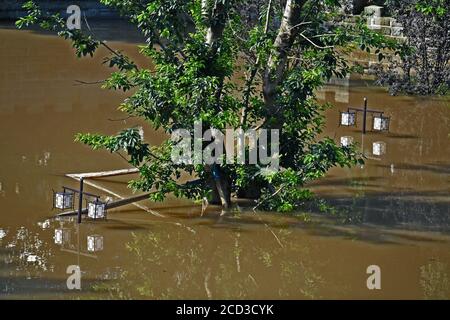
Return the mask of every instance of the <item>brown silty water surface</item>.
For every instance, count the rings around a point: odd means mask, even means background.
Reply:
[[[73,141],[77,132],[94,132],[113,134],[126,127],[143,126],[146,140],[157,144],[165,138],[137,119],[127,119],[116,109],[126,95],[101,90],[98,85],[76,85],[75,80],[96,81],[106,78],[110,70],[100,64],[106,52],[101,50],[91,59],[76,59],[68,42],[53,36],[5,27],[0,32],[0,298],[47,298],[51,299],[94,298],[273,298],[303,299],[316,298],[416,298],[450,298],[450,247],[449,224],[450,184],[450,108],[448,99],[431,98],[389,97],[384,90],[371,87],[362,81],[341,81],[327,86],[317,94],[336,106],[327,112],[326,135],[336,138],[351,136],[367,157],[365,166],[351,169],[332,169],[326,177],[312,184],[311,188],[327,202],[328,212],[305,211],[286,216],[275,213],[252,212],[237,206],[223,217],[219,208],[210,207],[202,215],[201,207],[188,201],[170,200],[160,204],[145,202],[140,203],[165,216],[161,218],[132,205],[109,211],[107,221],[84,221],[79,227],[73,219],[52,219],[59,212],[52,209],[52,189],[59,190],[62,186],[77,187],[77,182],[66,177],[65,173],[100,171],[127,168],[127,163],[116,155],[101,151],[94,151]],[[351,106],[360,107],[364,97],[368,97],[370,108],[382,110],[391,117],[390,133],[361,133],[361,116],[356,127],[338,127],[338,111]],[[109,44],[124,50],[143,66],[150,64],[137,53],[135,32],[119,24],[110,23],[117,32]],[[130,196],[125,177],[95,179],[95,183],[117,195]],[[69,265],[79,265],[82,271],[81,290],[70,291],[66,285]],[[368,265],[378,265],[381,269],[381,290],[367,290]],[[87,192],[118,198],[106,191],[86,186]],[[103,242],[94,250],[88,250],[88,236]],[[55,236],[55,229],[65,233],[61,244]]]

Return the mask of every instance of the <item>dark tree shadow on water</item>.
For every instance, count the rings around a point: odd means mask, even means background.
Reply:
[[[83,286],[82,291],[74,290],[70,290],[67,288],[65,279],[52,279],[43,277],[39,278],[31,278],[24,276],[0,276],[0,299],[77,299],[87,294],[93,295],[98,293],[92,289],[92,285],[97,282],[93,280],[83,279]]]
[[[243,232],[250,232],[256,228],[269,227],[277,231],[301,229],[315,236],[336,237],[352,240],[358,240],[380,244],[395,244],[407,242],[427,242],[431,243],[448,242],[433,236],[428,236],[426,232],[432,232],[444,235],[450,235],[450,208],[449,201],[444,200],[450,195],[445,191],[437,192],[433,190],[421,192],[406,190],[397,192],[376,192],[350,196],[328,195],[305,205],[303,210],[289,214],[284,214],[272,212],[254,212],[249,206],[229,211],[225,213],[218,207],[211,207],[202,216],[199,207],[190,209],[198,213],[183,214],[179,212],[173,216],[198,226],[208,226],[215,229],[222,229],[239,230]],[[420,235],[414,234],[413,231],[424,232]],[[333,183],[346,184],[346,180]],[[369,182],[377,179],[362,179]]]
[[[113,41],[123,42],[133,44],[145,43],[145,37],[141,34],[137,28],[126,20],[119,17],[116,19],[104,19],[100,20],[92,18],[88,18],[89,25],[98,40]],[[11,30],[18,30],[15,25],[15,22],[11,20],[0,20],[0,29]],[[54,32],[46,31],[38,27],[33,26],[24,30],[29,30],[35,34],[51,36],[57,36]],[[82,19],[82,30],[87,34],[91,34],[88,29],[84,19]]]
[[[420,165],[408,163],[399,163],[401,164],[396,164],[396,169],[403,170],[422,171],[426,171],[438,174],[443,174],[450,175],[450,164],[446,163],[447,164],[422,164]],[[389,168],[391,167],[387,165],[383,165],[377,164],[374,166],[385,168]]]

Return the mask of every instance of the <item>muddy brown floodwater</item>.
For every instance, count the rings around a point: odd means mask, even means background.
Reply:
[[[0,35],[0,298],[46,298],[50,299],[95,298],[270,298],[274,299],[347,298],[357,299],[450,298],[450,100],[433,98],[390,97],[385,91],[360,80],[340,81],[328,84],[318,95],[336,106],[328,111],[325,134],[338,140],[354,140],[367,157],[365,165],[351,169],[332,169],[325,178],[310,185],[327,203],[327,212],[306,211],[283,217],[275,213],[254,213],[238,207],[224,217],[213,207],[201,216],[201,207],[190,202],[171,199],[163,204],[141,203],[165,216],[161,219],[133,205],[109,211],[107,221],[95,222],[85,221],[79,226],[71,219],[53,219],[57,211],[52,210],[52,189],[58,190],[63,186],[76,187],[77,183],[65,177],[66,173],[119,169],[128,167],[121,158],[108,152],[94,151],[73,141],[77,132],[115,133],[124,127],[143,126],[146,139],[155,144],[165,138],[137,119],[127,119],[116,109],[125,95],[102,90],[97,85],[76,85],[75,80],[97,81],[105,78],[109,71],[101,62],[106,52],[100,50],[93,59],[76,59],[69,44],[56,37],[31,31],[19,31],[3,25]],[[338,127],[338,111],[351,106],[361,106],[366,95],[370,108],[382,110],[391,117],[390,133],[361,133],[361,116],[356,128]],[[133,30],[114,24],[110,44],[127,52],[142,65],[149,64],[139,56],[135,47],[137,39]],[[97,184],[117,194],[128,195],[125,177],[95,180]],[[370,264],[381,267],[381,290],[368,290],[366,269]],[[79,265],[82,273],[80,290],[70,291],[66,285],[69,265]],[[110,195],[88,186],[87,191],[105,196]],[[89,238],[97,245],[87,248]],[[63,238],[55,237],[55,232],[63,234]]]

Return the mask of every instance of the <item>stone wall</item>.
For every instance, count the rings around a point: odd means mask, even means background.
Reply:
[[[110,19],[119,17],[115,11],[100,4],[99,1],[91,0],[35,0],[42,8],[51,12],[59,12],[64,15],[68,6],[72,4],[79,5],[83,13],[89,18]],[[0,20],[11,19],[16,19],[24,14],[24,12],[21,8],[21,4],[27,0],[0,0]],[[365,6],[376,4],[380,4],[384,2],[384,0],[352,0],[353,6],[353,14],[360,14]]]
[[[100,4],[98,0],[34,0],[44,10],[53,13],[59,12],[63,17],[67,15],[66,11],[68,6],[73,5],[77,5],[80,7],[82,14],[89,18],[104,19],[118,18],[118,14],[113,10]],[[21,1],[15,0],[0,0],[0,20],[14,20],[25,14],[24,10],[21,8],[21,4],[25,2],[25,0]]]
[[[365,7],[372,5],[378,5],[383,6],[385,2],[385,0],[353,0],[353,14],[361,14],[364,10]]]

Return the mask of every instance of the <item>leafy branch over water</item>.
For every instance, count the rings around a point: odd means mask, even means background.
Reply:
[[[105,42],[76,30],[68,30],[60,16],[46,13],[31,1],[23,5],[29,14],[16,22],[19,29],[34,23],[45,29],[56,31],[61,36],[72,41],[77,56],[92,56],[99,46],[111,52],[105,63],[115,70],[103,84],[105,89],[126,91],[130,94],[119,108],[128,115],[143,118],[156,129],[163,129],[168,135],[181,128],[192,130],[196,121],[201,120],[205,130],[212,127],[222,131],[229,128],[280,130],[279,152],[280,170],[272,175],[265,174],[266,164],[222,164],[215,166],[206,165],[176,164],[169,160],[173,144],[169,140],[160,146],[151,146],[140,139],[131,128],[111,137],[97,134],[83,134],[76,136],[78,140],[96,149],[103,148],[113,152],[126,151],[130,164],[139,168],[140,178],[130,183],[133,188],[145,191],[156,190],[151,200],[162,201],[168,194],[195,199],[208,197],[210,202],[228,207],[231,194],[248,194],[252,190],[259,209],[290,211],[300,207],[311,195],[304,187],[307,182],[320,178],[333,166],[351,166],[363,161],[354,148],[337,146],[331,138],[318,139],[324,124],[323,111],[330,106],[318,104],[314,93],[332,77],[342,77],[359,70],[348,62],[342,52],[350,53],[355,50],[377,51],[397,50],[397,43],[369,30],[362,18],[354,24],[345,24],[339,1],[329,0],[320,1],[290,0],[283,2],[256,0],[249,1],[221,0],[210,1],[190,0],[163,1],[159,0],[137,1],[103,0],[99,2],[116,9],[140,30],[147,42],[140,46],[141,53],[150,59],[154,67],[150,70],[140,68],[123,53],[113,49]],[[179,177],[185,173],[197,179],[195,183],[179,184]],[[266,149],[272,149],[270,141]]]

